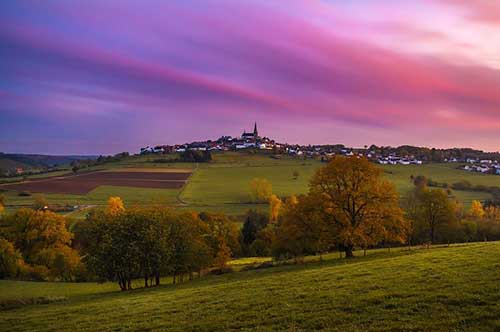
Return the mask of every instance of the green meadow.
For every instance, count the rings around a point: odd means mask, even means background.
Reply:
[[[213,161],[209,163],[182,163],[170,162],[172,157],[168,155],[133,156],[119,162],[102,165],[95,169],[119,170],[128,168],[163,169],[192,169],[193,173],[186,186],[180,190],[176,189],[162,189],[132,188],[112,186],[101,186],[85,195],[42,194],[52,204],[84,205],[93,206],[104,204],[109,196],[120,196],[127,205],[168,204],[198,211],[218,211],[233,215],[241,215],[250,208],[267,209],[266,205],[251,203],[249,195],[249,182],[256,177],[266,178],[271,182],[275,193],[283,197],[307,192],[310,177],[323,163],[309,159],[305,160],[283,156],[277,158],[265,153],[225,152],[213,154]],[[410,176],[424,175],[437,182],[451,184],[465,179],[475,185],[500,186],[500,176],[471,173],[457,169],[457,164],[427,164],[425,165],[389,165],[381,166],[387,179],[393,182],[402,196],[412,187]],[[13,191],[3,192],[9,210],[33,204],[35,196],[22,197]],[[452,195],[467,207],[474,200],[486,200],[492,197],[489,193],[469,191],[453,191]],[[86,214],[82,210],[71,215],[80,218]],[[298,177],[294,177],[294,172],[298,172]]]
[[[3,302],[17,298],[41,296],[59,298],[59,302],[27,305],[0,311],[0,331],[266,331],[440,331],[466,331],[475,332],[500,330],[500,242],[492,242],[423,249],[376,250],[363,257],[359,251],[354,259],[340,259],[335,255],[328,256],[321,263],[317,260],[298,265],[288,265],[248,271],[234,272],[219,276],[207,276],[177,285],[165,284],[155,289],[139,289],[127,292],[117,292],[118,286],[110,283],[98,284],[33,283],[16,281],[0,281],[0,298]],[[232,262],[235,266],[253,262],[247,257],[245,262]]]

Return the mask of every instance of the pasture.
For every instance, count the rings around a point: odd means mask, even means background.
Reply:
[[[324,163],[310,159],[305,160],[286,156],[275,156],[265,153],[225,152],[213,154],[213,161],[208,163],[189,163],[173,162],[171,155],[157,155],[133,156],[120,161],[89,169],[90,173],[84,173],[76,176],[67,174],[45,178],[34,178],[25,183],[4,184],[0,189],[11,189],[5,192],[7,208],[11,210],[21,206],[28,206],[33,203],[35,197],[22,197],[17,195],[20,190],[28,190],[34,193],[40,191],[51,204],[85,205],[103,205],[109,196],[121,196],[127,205],[134,204],[143,205],[161,203],[199,211],[218,211],[233,215],[241,215],[250,208],[267,210],[267,204],[255,204],[250,201],[249,182],[255,177],[266,178],[272,183],[274,193],[283,197],[307,192],[311,175]],[[500,186],[500,176],[471,173],[456,169],[457,164],[428,164],[424,165],[389,165],[381,166],[387,179],[394,183],[402,197],[413,187],[409,176],[423,175],[437,182],[451,184],[465,179],[475,185]],[[473,199],[482,201],[492,198],[489,193],[473,191],[458,191],[454,190],[451,195],[468,207]],[[71,215],[77,217],[85,216],[85,212],[77,212]]]
[[[65,296],[66,300],[56,303],[29,305],[0,312],[0,330],[5,331],[240,331],[366,331],[498,331],[500,327],[500,279],[499,270],[500,242],[491,242],[428,249],[381,251],[349,260],[330,257],[325,261],[230,273],[219,276],[208,276],[178,285],[166,285],[152,289],[139,289],[127,292],[113,290],[112,284],[62,284],[0,281],[0,292],[2,300],[26,296]]]

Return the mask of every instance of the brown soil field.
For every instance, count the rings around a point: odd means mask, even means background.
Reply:
[[[192,173],[193,169],[191,168],[171,168],[149,167],[146,168],[142,167],[122,167],[120,168],[112,168],[107,170],[107,172],[137,172],[142,173],[146,172],[151,173]]]
[[[131,172],[95,172],[91,173],[46,179],[34,180],[11,184],[0,185],[0,188],[9,190],[20,191],[27,191],[35,193],[49,193],[72,194],[86,194],[99,186],[105,185],[112,186],[139,187],[144,188],[177,189],[182,187],[190,176],[190,173],[183,172],[179,173],[165,172],[140,172],[135,170]]]

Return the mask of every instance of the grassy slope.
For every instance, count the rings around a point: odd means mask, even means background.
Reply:
[[[332,260],[320,263],[281,267],[205,278],[177,286],[167,285],[156,289],[138,290],[126,293],[111,292],[103,286],[103,294],[95,294],[95,289],[89,288],[87,296],[77,292],[66,302],[31,306],[0,312],[0,331],[75,331],[79,330],[98,331],[235,331],[248,330],[271,331],[307,331],[311,330],[350,331],[492,331],[500,330],[500,242],[408,252],[382,253],[351,260]],[[0,290],[17,287],[3,280],[0,284]],[[60,294],[51,290],[52,295]]]
[[[406,165],[385,165],[382,167],[387,178],[394,183],[398,190],[402,195],[408,191],[412,186],[410,176],[424,175],[429,178],[440,183],[445,183],[452,184],[462,180],[466,180],[470,182],[474,185],[500,186],[500,176],[467,172],[456,168],[458,164],[447,164]],[[473,200],[485,200],[491,198],[490,194],[481,192],[461,191],[454,191],[453,193],[457,199],[463,202],[467,206]]]
[[[250,208],[267,208],[266,206],[251,204],[249,193],[249,182],[256,177],[267,178],[272,184],[274,193],[283,196],[288,196],[292,194],[304,193],[307,189],[308,182],[314,171],[320,166],[319,162],[309,160],[305,161],[287,158],[278,160],[265,156],[256,156],[232,153],[214,155],[215,163],[207,164],[200,164],[197,170],[182,193],[181,199],[197,209],[216,209],[236,214],[241,213]],[[292,175],[295,170],[299,172],[299,177],[295,180]]]

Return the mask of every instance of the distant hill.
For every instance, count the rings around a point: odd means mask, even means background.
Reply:
[[[92,160],[97,159],[97,156],[81,156],[77,155],[63,156],[43,155],[33,154],[18,154],[0,153],[0,169],[7,170],[17,168],[31,169],[53,167],[65,165],[68,165],[75,160]]]

